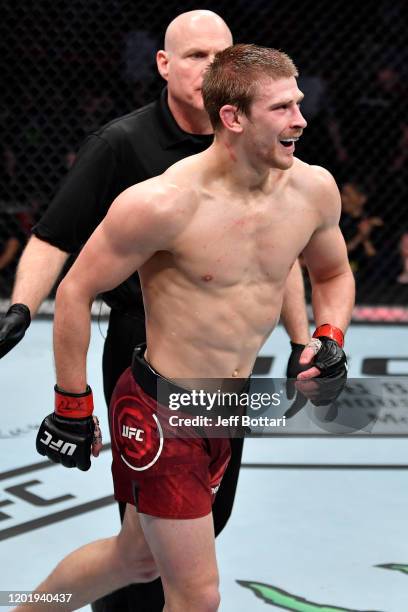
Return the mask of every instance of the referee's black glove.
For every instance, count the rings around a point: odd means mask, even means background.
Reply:
[[[29,308],[26,305],[17,303],[12,305],[4,316],[0,321],[0,359],[4,356],[18,344],[22,339],[31,322],[31,317]]]

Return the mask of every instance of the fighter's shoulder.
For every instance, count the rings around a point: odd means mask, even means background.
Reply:
[[[189,206],[185,191],[182,187],[163,174],[134,185],[122,192],[115,200],[110,208],[108,215],[110,223],[123,230],[131,232],[136,229],[139,233],[142,229],[148,233],[152,231],[162,233],[167,236],[175,235],[185,227],[193,213],[193,208]]]
[[[335,214],[339,213],[341,207],[340,194],[335,180],[332,174],[326,169],[320,166],[311,165],[297,159],[295,168],[294,179],[304,194],[311,202],[315,206],[323,209],[325,213],[331,212]]]
[[[308,191],[312,191],[316,194],[321,192],[326,195],[332,192],[337,192],[338,190],[334,177],[328,170],[320,166],[315,165],[311,165],[296,158],[294,168],[294,177],[296,181],[304,186]]]

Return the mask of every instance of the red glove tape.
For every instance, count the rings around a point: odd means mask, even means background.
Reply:
[[[329,337],[337,342],[342,349],[344,345],[344,335],[341,329],[338,328],[329,324],[323,324],[318,327],[313,334],[313,338],[317,338],[323,336]]]
[[[88,385],[87,390],[81,394],[68,393],[60,389],[55,384],[55,413],[59,416],[66,418],[70,418],[74,419],[79,418],[85,418],[91,416],[94,410],[92,390]]]

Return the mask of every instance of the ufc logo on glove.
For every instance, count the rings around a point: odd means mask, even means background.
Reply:
[[[86,472],[92,464],[90,459],[95,432],[99,435],[99,439],[95,438],[95,445],[98,441],[100,451],[101,443],[100,432],[97,419],[93,414],[93,406],[92,391],[88,385],[84,393],[74,394],[66,392],[55,386],[55,411],[47,416],[41,424],[37,435],[36,444],[37,451],[42,455],[46,456],[53,462],[60,463],[68,468],[77,468]]]
[[[72,443],[66,442],[64,444],[64,440],[59,440],[56,442],[52,441],[52,435],[45,430],[44,433],[47,437],[38,441],[62,454],[66,454],[70,456],[72,455],[77,447],[77,445]]]

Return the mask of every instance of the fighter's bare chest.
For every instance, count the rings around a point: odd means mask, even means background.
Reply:
[[[306,208],[298,207],[295,211],[289,207],[289,211],[264,204],[245,207],[241,206],[227,207],[223,202],[218,209],[214,206],[197,215],[176,245],[174,256],[179,270],[194,280],[211,281],[215,285],[223,286],[240,282],[281,282],[286,276],[289,269],[308,241],[314,228],[313,214]]]

